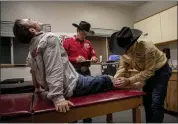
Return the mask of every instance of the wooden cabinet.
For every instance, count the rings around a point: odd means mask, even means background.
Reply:
[[[161,29],[160,20],[160,16],[161,15],[157,14],[153,16],[148,19],[149,23],[148,21],[148,27],[147,31],[148,29],[148,33],[147,40],[149,41],[153,41],[151,42],[156,43],[161,42]]]
[[[177,77],[177,73],[173,73],[169,81],[167,91],[167,95],[165,101],[164,108],[169,111],[171,111],[178,112],[178,84]]]
[[[141,40],[152,41],[154,44],[159,43],[175,40],[177,39],[177,6],[176,6],[169,9],[152,16],[134,24],[134,28],[143,31],[143,33],[141,37],[138,39]]]
[[[148,25],[147,27],[148,20],[147,19],[134,24],[134,28],[137,29],[141,30],[143,32],[139,39],[140,40],[146,40],[147,41]]]
[[[161,20],[161,24],[162,38],[162,42],[174,40],[178,39],[177,38],[177,6],[174,7],[160,13]]]
[[[143,31],[143,33],[141,37],[138,39],[141,40],[152,41],[154,43],[161,42],[161,30],[160,19],[160,15],[158,14],[155,15],[150,17],[142,21],[135,24],[134,23],[134,28],[138,29],[142,31]]]

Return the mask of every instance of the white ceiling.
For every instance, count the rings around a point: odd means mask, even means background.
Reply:
[[[147,2],[149,1],[116,1],[117,4],[120,5],[128,6],[137,7],[141,5],[146,3]]]
[[[104,5],[117,6],[122,6],[134,8],[139,7],[141,5],[146,3],[147,2],[149,1],[93,1],[92,3],[100,4]]]

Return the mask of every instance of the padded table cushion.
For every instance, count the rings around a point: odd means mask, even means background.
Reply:
[[[89,96],[74,97],[69,99],[74,105],[74,107],[78,107],[90,105],[103,102],[107,102],[109,101],[123,99],[139,96],[142,96],[146,93],[140,91],[132,90],[112,90],[114,91],[105,92],[96,94],[88,95]],[[55,108],[51,100],[47,99],[46,94],[46,92],[42,92],[44,93],[36,94],[35,93],[34,98],[33,109],[34,113],[37,113],[51,111],[55,110]]]
[[[10,94],[0,95],[0,116],[3,117],[11,117],[21,115],[29,115],[27,114],[31,115],[31,106],[33,93],[26,93],[22,94]]]

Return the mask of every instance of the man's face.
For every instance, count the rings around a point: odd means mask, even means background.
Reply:
[[[41,24],[38,22],[34,20],[28,19],[22,19],[22,23],[25,25],[29,26],[34,29],[35,29],[36,32],[40,32],[41,30]]]
[[[81,30],[77,30],[77,34],[80,41],[81,40],[82,41],[86,38],[87,34]]]

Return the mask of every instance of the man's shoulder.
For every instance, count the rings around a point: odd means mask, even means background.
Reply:
[[[44,32],[44,37],[48,38],[49,37],[57,37],[57,35],[51,32],[46,32],[45,34]]]
[[[142,41],[138,42],[138,45],[140,49],[151,49],[155,47],[154,43],[151,41]]]
[[[152,41],[141,41],[137,44],[139,44],[138,47],[139,51],[141,51],[146,54],[151,52],[152,53],[156,51],[157,50],[158,50]]]
[[[45,48],[47,44],[54,45],[58,42],[59,39],[56,37],[58,36],[51,32],[47,32],[45,33],[44,33],[42,38],[41,38],[39,43],[38,46],[42,48]]]
[[[153,47],[154,45],[155,44],[151,41],[140,41],[138,42],[139,46],[144,47]]]
[[[64,42],[71,42],[75,40],[73,37],[69,37],[65,39]]]

